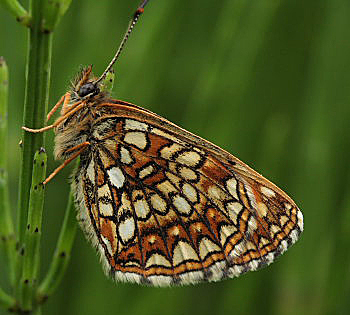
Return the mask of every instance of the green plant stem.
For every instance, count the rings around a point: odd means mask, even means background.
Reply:
[[[58,286],[63,276],[68,264],[72,247],[77,229],[75,208],[74,205],[74,198],[73,193],[71,190],[65,214],[64,220],[59,237],[53,258],[48,272],[42,283],[40,285],[37,292],[37,298],[39,303],[43,302],[51,295]]]
[[[40,149],[34,156],[33,167],[32,185],[31,186],[29,206],[28,219],[23,249],[23,270],[20,283],[21,287],[21,297],[20,302],[22,310],[27,311],[32,310],[32,303],[34,295],[34,290],[36,289],[38,273],[40,262],[40,247],[42,224],[42,215],[44,199],[44,185],[41,183],[45,180],[47,160],[47,156],[44,149]]]
[[[10,13],[16,17],[17,21],[26,26],[29,26],[31,21],[31,17],[29,13],[25,10],[17,0],[0,0],[0,3],[6,8],[7,8]]]
[[[9,295],[0,288],[0,305],[1,307],[6,309],[10,311],[14,311],[16,308],[16,302],[14,298]]]
[[[43,0],[30,1],[30,13],[33,17],[32,21],[32,25],[28,32],[28,48],[27,57],[26,80],[25,102],[23,124],[28,127],[35,128],[39,128],[44,125],[47,108],[50,77],[52,41],[52,34],[42,32],[41,25],[45,1]],[[29,191],[31,186],[32,172],[32,164],[34,153],[44,146],[44,133],[38,133],[34,134],[23,132],[23,142],[20,173],[19,193],[17,223],[17,228],[20,251],[23,246],[29,201]],[[21,262],[19,259],[19,264],[17,270],[17,279],[19,279],[21,272]]]
[[[8,191],[7,157],[7,151],[8,143],[7,139],[8,131],[7,121],[8,99],[8,69],[5,60],[0,56],[0,153],[1,151],[0,158],[0,248],[3,249],[8,262],[10,283],[14,286],[15,276],[15,267],[16,251],[15,244],[16,242],[14,232],[13,221],[11,215]]]

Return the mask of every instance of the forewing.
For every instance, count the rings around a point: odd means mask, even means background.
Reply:
[[[81,185],[81,189],[77,188],[77,197],[82,200],[80,214],[84,229],[98,248],[105,268],[115,279],[160,286],[195,283],[203,280],[214,281],[239,275],[250,270],[255,270],[270,263],[296,241],[303,228],[303,217],[295,203],[281,190],[232,155],[205,140],[186,131],[150,112],[127,103],[103,104],[101,109],[104,113],[103,117],[96,121],[93,127],[94,146],[82,163],[76,182]]]

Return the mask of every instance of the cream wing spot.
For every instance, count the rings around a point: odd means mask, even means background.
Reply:
[[[151,174],[155,171],[154,166],[150,165],[147,166],[143,168],[143,169],[139,171],[139,178],[142,179]]]
[[[149,268],[152,266],[159,266],[171,268],[171,264],[164,256],[157,253],[156,253],[149,257],[149,258],[146,262],[145,268]]]
[[[162,213],[166,213],[167,209],[167,204],[164,199],[157,194],[152,194],[150,198],[151,204],[154,209]]]
[[[126,243],[132,239],[134,235],[135,231],[135,223],[133,218],[129,217],[122,221],[120,222],[118,228],[118,232],[120,237],[124,243]]]
[[[131,131],[132,132],[127,132],[124,137],[124,141],[127,143],[135,146],[142,150],[146,148],[148,141],[147,143],[147,138],[145,133],[136,131],[135,132]]]
[[[160,153],[161,157],[167,160],[171,160],[173,155],[177,152],[183,149],[183,147],[175,143],[173,143],[169,146],[167,146],[161,149]]]
[[[208,197],[211,199],[221,201],[226,199],[227,197],[227,195],[222,189],[215,185],[213,185],[208,188]]]
[[[232,196],[238,200],[239,199],[237,193],[237,180],[233,177],[226,181],[226,187],[228,191],[231,195]]]
[[[198,180],[198,176],[195,171],[187,167],[181,167],[180,166],[179,171],[180,176],[186,180],[192,181],[196,181]]]
[[[147,201],[143,199],[141,199],[134,202],[134,206],[136,214],[139,219],[145,219],[149,215],[150,211]]]
[[[177,190],[174,186],[169,180],[165,180],[157,185],[157,187],[164,195],[168,196],[169,194],[170,193],[177,192]]]
[[[230,219],[232,220],[235,225],[237,225],[237,217],[242,210],[243,210],[243,206],[241,203],[237,202],[229,202],[228,204],[227,202],[226,208],[227,208]]]
[[[191,185],[187,183],[185,183],[182,188],[184,194],[191,202],[196,203],[198,202],[198,197],[196,189]]]
[[[134,130],[147,131],[147,124],[131,119],[126,119],[125,122],[125,129],[128,130]]]
[[[235,226],[231,225],[225,225],[221,227],[220,232],[220,241],[222,246],[224,246],[227,241],[227,239],[233,235],[237,232],[237,228]]]
[[[176,160],[178,163],[187,165],[192,167],[196,167],[200,162],[202,158],[201,157],[199,153],[194,151],[186,151],[181,153],[180,153],[176,159]]]
[[[130,154],[129,150],[122,146],[120,150],[120,160],[122,163],[127,164],[127,165],[132,163],[133,161],[131,157],[131,152]]]
[[[199,261],[198,257],[195,251],[189,244],[184,241],[179,241],[175,248],[174,247],[173,256],[173,266],[177,266],[183,263],[188,260],[190,260]]]
[[[110,169],[107,172],[109,176],[110,181],[112,185],[118,188],[120,188],[124,185],[125,179],[125,177],[122,171],[119,167],[114,167]]]
[[[113,207],[111,203],[105,203],[107,204],[100,202],[99,206],[100,212],[103,216],[113,216]]]
[[[269,198],[275,197],[276,196],[274,191],[269,188],[265,187],[266,186],[261,186],[261,188],[260,189],[263,194]]]
[[[110,190],[107,184],[106,184],[99,188],[98,189],[97,193],[98,197],[98,204],[100,213],[105,216],[112,216],[113,214],[113,209],[111,195]]]
[[[220,247],[213,242],[209,239],[205,237],[200,242],[199,249],[199,253],[202,260],[204,260],[208,254],[212,253],[213,252],[219,252],[221,251]]]
[[[176,209],[182,214],[188,215],[190,214],[192,209],[190,204],[188,203],[186,199],[179,195],[177,195],[173,197],[173,203]]]

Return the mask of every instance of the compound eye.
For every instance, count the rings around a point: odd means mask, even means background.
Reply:
[[[81,97],[83,97],[92,93],[93,94],[97,94],[99,91],[98,87],[95,84],[91,83],[86,83],[79,89],[78,94]]]

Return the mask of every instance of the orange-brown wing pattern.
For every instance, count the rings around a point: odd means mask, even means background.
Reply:
[[[105,271],[117,280],[128,281],[158,286],[195,283],[201,281],[214,281],[236,276],[269,264],[297,240],[303,228],[303,218],[301,212],[295,204],[285,193],[227,152],[151,113],[131,104],[104,104],[111,115],[97,120],[92,127],[91,149],[81,157],[81,167],[75,178],[76,198],[80,205],[79,218],[85,232],[99,250]]]

